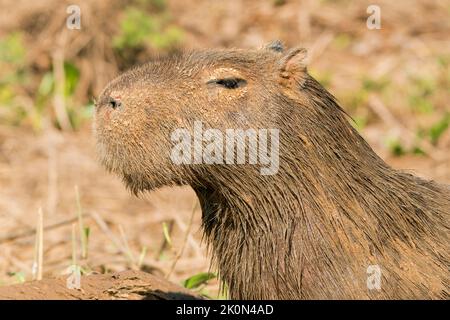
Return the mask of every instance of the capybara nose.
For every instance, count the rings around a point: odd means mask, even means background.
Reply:
[[[110,97],[108,101],[108,107],[110,107],[114,109],[115,109],[121,106],[121,102],[120,98],[116,98]]]

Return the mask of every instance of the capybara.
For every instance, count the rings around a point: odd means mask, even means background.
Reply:
[[[300,48],[285,50],[279,41],[257,49],[226,49],[197,51],[162,57],[122,74],[104,89],[96,103],[95,130],[100,160],[108,170],[121,176],[130,190],[136,194],[164,186],[190,185],[197,194],[202,210],[202,228],[220,277],[227,285],[231,299],[444,299],[449,297],[449,237],[450,190],[448,186],[429,181],[390,167],[378,156],[352,126],[349,118],[332,95],[307,73],[305,62],[305,50]],[[263,174],[259,167],[249,162],[229,163],[200,161],[178,163],[172,158],[174,133],[182,127],[192,133],[199,121],[205,129],[213,128],[221,132],[235,128],[259,130],[277,129],[278,143],[276,172]]]

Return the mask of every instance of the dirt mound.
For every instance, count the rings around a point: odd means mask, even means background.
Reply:
[[[40,281],[29,282],[24,284],[0,287],[0,299],[7,300],[11,299],[18,300],[75,300],[79,299],[100,300],[118,299],[135,300],[169,300],[192,299],[200,299],[202,298],[183,288],[165,280],[144,272],[128,270],[130,271],[119,272],[108,274],[96,274],[82,277],[81,282],[81,289],[68,289],[66,285],[66,278],[62,277],[55,279],[47,279]]]

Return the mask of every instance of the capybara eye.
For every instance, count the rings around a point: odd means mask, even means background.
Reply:
[[[208,84],[210,83],[214,83],[218,85],[222,86],[228,89],[235,89],[246,85],[247,82],[243,79],[237,78],[225,78],[223,79],[217,79],[209,81],[208,80]]]

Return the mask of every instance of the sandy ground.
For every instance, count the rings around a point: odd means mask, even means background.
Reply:
[[[172,300],[201,299],[199,296],[195,295],[182,287],[175,285],[159,277],[156,277],[148,273],[136,271],[125,271],[120,273],[100,274],[95,274],[83,277],[83,284],[81,289],[68,289],[66,283],[66,278],[50,279],[46,279],[39,281],[35,281],[22,284],[0,287],[0,299],[41,300],[45,299],[52,300],[77,300],[81,299],[86,300]]]

